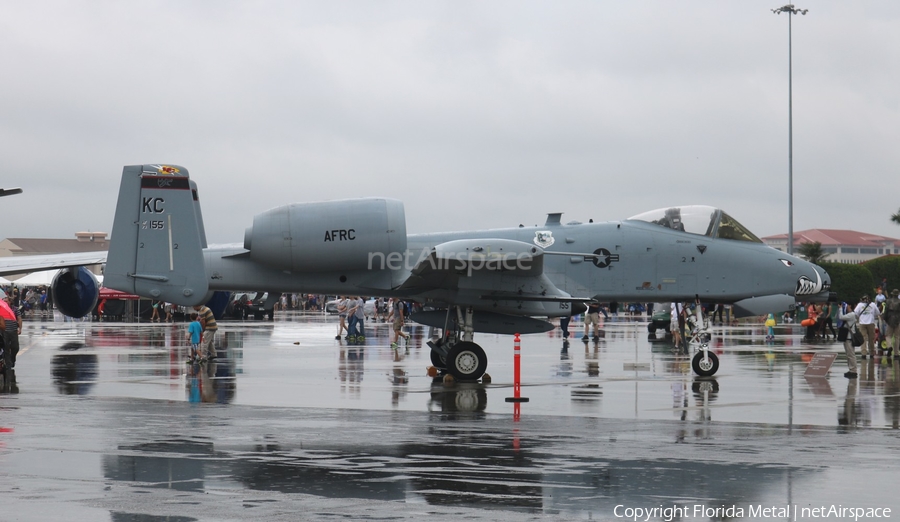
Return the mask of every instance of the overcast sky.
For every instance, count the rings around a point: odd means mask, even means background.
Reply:
[[[210,243],[240,242],[254,215],[284,203],[385,195],[404,201],[410,233],[541,224],[547,212],[564,212],[563,220],[615,220],[669,205],[707,204],[723,208],[761,237],[788,232],[788,18],[771,12],[778,1],[568,1],[386,2],[91,1],[0,2],[0,187],[23,187],[24,194],[0,199],[1,237],[73,237],[76,230],[110,231],[122,165],[169,162],[187,167],[198,185]],[[900,227],[889,221],[900,202],[900,1],[876,2],[812,1],[796,5],[810,11],[793,19],[794,230],[838,227],[900,238]]]

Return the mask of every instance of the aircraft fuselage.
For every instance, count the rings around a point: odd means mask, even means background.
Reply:
[[[547,302],[485,299],[486,285],[509,291],[530,278],[518,276],[514,270],[482,277],[478,270],[446,275],[457,278],[454,285],[437,285],[451,290],[433,288],[417,293],[397,287],[435,246],[455,240],[507,239],[535,245],[537,234],[550,232],[554,242],[543,250],[543,273],[555,288],[573,297],[589,297],[604,301],[660,302],[691,299],[698,295],[703,302],[731,303],[748,297],[785,293],[786,289],[796,288],[801,276],[817,281],[817,268],[811,264],[762,244],[711,238],[667,229],[637,221],[614,222],[407,235],[406,251],[391,260],[374,259],[372,268],[298,272],[268,268],[254,262],[240,246],[211,247],[203,250],[211,290],[290,292],[398,297],[426,302],[447,303],[521,314],[524,308],[534,309],[534,315],[562,316],[570,313],[570,303],[563,300]],[[327,241],[321,245],[309,245],[310,250],[328,248]]]

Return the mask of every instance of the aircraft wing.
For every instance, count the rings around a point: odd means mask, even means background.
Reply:
[[[493,272],[498,280],[501,274],[514,273],[519,276],[540,276],[543,272],[543,250],[533,245],[519,241],[504,239],[464,239],[445,242],[431,247],[428,252],[423,254],[399,289],[404,291],[457,290],[464,279]]]
[[[85,266],[105,263],[107,259],[107,252],[103,251],[89,252],[43,255],[35,255],[0,258],[0,276],[6,275],[57,269],[61,268]]]
[[[404,282],[396,290],[409,294],[418,294],[449,302],[521,315],[548,315],[548,307],[557,311],[564,302],[566,309],[573,301],[582,301],[557,288],[544,273],[544,249],[528,243],[506,239],[463,239],[438,244],[422,255]]]

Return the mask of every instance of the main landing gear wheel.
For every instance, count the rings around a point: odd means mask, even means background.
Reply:
[[[702,377],[708,377],[713,375],[717,372],[719,365],[718,357],[711,351],[707,351],[707,359],[705,362],[702,349],[695,354],[692,360],[692,370],[698,375]]]
[[[440,356],[435,350],[431,350],[430,353],[431,361],[433,366],[440,369],[445,369],[447,365],[445,358]]]
[[[474,381],[478,379],[485,373],[487,366],[487,357],[483,349],[478,345],[472,342],[460,341],[450,348],[446,361],[446,365],[447,371],[460,381]]]

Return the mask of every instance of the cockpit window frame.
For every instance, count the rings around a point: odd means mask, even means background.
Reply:
[[[764,243],[755,234],[729,214],[718,208],[705,205],[685,205],[658,209],[633,216],[627,219],[653,224],[671,230],[704,237],[756,243]],[[700,233],[703,215],[710,217],[704,233]],[[690,226],[685,228],[685,222]]]

